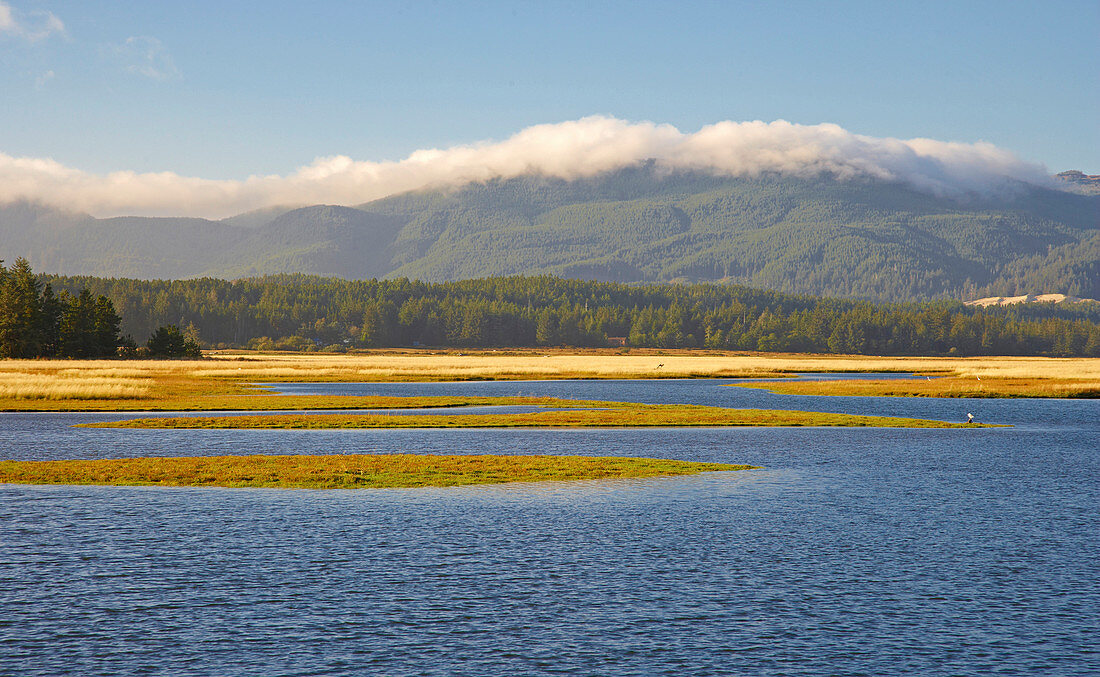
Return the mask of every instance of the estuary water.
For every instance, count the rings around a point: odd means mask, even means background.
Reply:
[[[640,456],[755,464],[763,470],[640,480],[521,484],[463,488],[336,491],[0,486],[0,675],[412,675],[1095,674],[1100,671],[1100,401],[792,397],[725,385],[726,380],[277,385],[280,391],[300,393],[551,395],[560,397],[883,414],[962,421],[970,411],[981,421],[1013,424],[1012,428],[945,430],[790,428],[575,430],[187,431],[75,429],[74,422],[133,417],[129,414],[0,414],[0,457],[25,459],[272,453],[520,453]]]

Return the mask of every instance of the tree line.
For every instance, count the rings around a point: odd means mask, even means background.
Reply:
[[[64,289],[55,294],[52,283],[39,280],[25,259],[19,258],[8,269],[0,259],[0,358],[62,357],[67,358],[98,358],[139,353],[138,347],[131,337],[120,334],[121,319],[110,297],[102,294],[95,296],[87,286],[82,286],[79,291]],[[177,327],[160,327],[151,338],[144,352],[154,356],[198,356],[201,349],[195,342],[187,339]]]
[[[970,308],[954,300],[885,304],[794,295],[730,285],[627,285],[552,277],[495,277],[444,283],[429,283],[405,279],[358,281],[300,275],[279,275],[230,281],[209,278],[171,281],[45,276],[42,281],[72,294],[86,288],[115,302],[123,330],[141,336],[166,325],[178,325],[189,338],[210,347],[341,351],[361,347],[435,346],[442,347],[627,346],[892,355],[1001,355],[1100,356],[1100,312],[1093,307],[1043,307]]]

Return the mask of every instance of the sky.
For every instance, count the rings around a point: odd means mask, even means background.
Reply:
[[[142,176],[147,193],[155,180],[201,182],[208,194],[256,177],[298,177],[331,171],[333,157],[371,167],[401,166],[420,151],[505,143],[529,129],[593,119],[693,135],[723,122],[784,121],[813,131],[830,124],[862,139],[928,139],[994,149],[1051,172],[1073,169],[1100,174],[1100,2],[738,2],[416,2],[191,2],[179,3],[0,0],[0,181],[37,197],[64,179],[91,191],[119,190],[131,184],[105,178],[127,172]],[[278,199],[272,192],[201,209],[212,214]],[[85,206],[105,214],[128,206],[89,201]],[[155,212],[149,197],[133,201],[134,211]]]

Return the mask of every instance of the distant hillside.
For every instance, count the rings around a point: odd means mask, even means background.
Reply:
[[[892,183],[779,177],[731,178],[699,173],[668,173],[642,165],[585,180],[567,181],[535,176],[473,184],[454,190],[419,191],[351,207],[319,206],[263,210],[220,221],[140,218],[98,219],[23,203],[0,207],[0,259],[25,255],[37,271],[148,278],[237,277],[293,272],[353,278],[404,277],[439,282],[498,275],[541,274],[619,282],[668,281],[722,281],[794,293],[890,300],[1021,295],[1036,289],[1056,289],[1072,296],[1100,297],[1100,197],[1019,185],[999,197],[938,198]]]
[[[1057,178],[1067,184],[1078,193],[1094,195],[1100,194],[1100,175],[1087,175],[1078,170],[1071,170],[1057,174]]]
[[[322,205],[296,209],[279,214],[263,226],[252,228],[247,236],[224,248],[201,274],[209,276],[240,278],[275,273],[307,272],[313,274],[351,278],[382,277],[393,270],[386,244],[393,241],[408,219],[400,215],[375,214],[354,208]]]

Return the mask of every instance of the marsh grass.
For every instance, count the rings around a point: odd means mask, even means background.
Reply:
[[[763,389],[780,394],[830,396],[874,396],[976,398],[1100,398],[1100,379],[1058,379],[1010,378],[991,376],[980,377],[976,375],[964,377],[942,377],[908,380],[859,379],[838,381],[815,381],[735,384],[739,386]]]
[[[328,489],[384,488],[469,485],[513,482],[558,481],[688,475],[702,472],[746,470],[754,466],[639,458],[562,456],[507,456],[485,455],[456,456],[397,454],[393,455],[321,455],[183,457],[45,461],[0,461],[0,483],[35,484],[104,485]]]
[[[1039,378],[1100,378],[1100,360],[1087,358],[1030,358],[1026,357],[962,358],[840,356],[784,354],[732,354],[692,353],[684,351],[612,353],[514,352],[502,351],[474,354],[409,352],[403,353],[383,352],[347,355],[228,355],[217,357],[219,375],[232,378],[237,368],[254,380],[301,380],[303,374],[315,374],[314,379],[361,380],[438,380],[540,378],[757,378],[801,372],[906,372]]]
[[[684,405],[651,405],[628,403],[555,400],[543,402],[548,406],[588,407],[584,409],[550,409],[533,413],[392,415],[363,413],[347,414],[297,414],[200,417],[144,418],[108,422],[83,424],[77,427],[164,429],[344,429],[395,428],[581,428],[672,427],[722,427],[745,426],[767,427],[796,426],[924,428],[952,428],[980,426],[929,420],[798,411],[739,409]]]
[[[0,400],[40,400],[59,401],[82,400],[129,400],[149,398],[151,394],[148,378],[122,378],[102,376],[94,373],[90,374],[72,373],[46,375],[0,372]]]
[[[279,396],[254,389],[253,384],[265,382],[335,382],[545,379],[590,379],[779,377],[795,372],[915,372],[966,379],[1024,379],[1053,396],[1085,396],[1100,380],[1100,360],[1081,358],[879,358],[875,357],[759,354],[720,354],[684,351],[575,352],[500,351],[474,354],[384,351],[360,354],[214,354],[203,360],[154,360],[136,361],[0,360],[0,410],[259,410],[305,408],[360,408],[366,406],[357,396]],[[836,388],[840,385],[798,386],[802,388]],[[948,388],[952,382],[943,379],[937,385]]]

